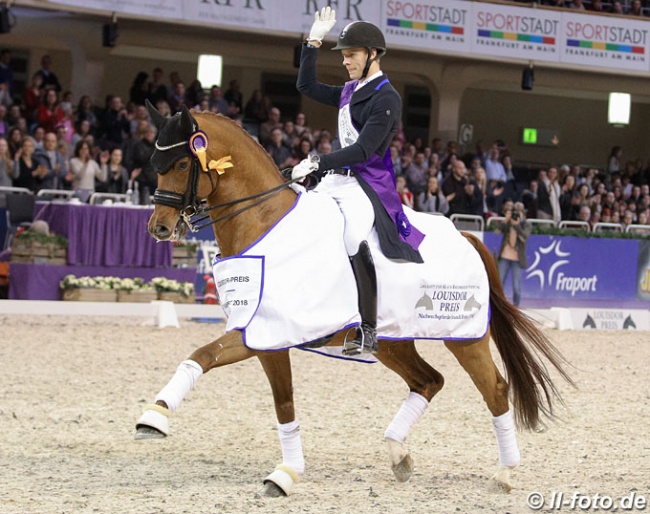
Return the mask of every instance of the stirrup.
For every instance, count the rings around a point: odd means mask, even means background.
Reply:
[[[376,333],[376,330],[365,323],[362,323],[361,327],[357,328],[355,337],[352,339],[345,339],[343,346],[342,353],[345,356],[355,356],[364,353],[376,354],[378,351],[378,345]]]

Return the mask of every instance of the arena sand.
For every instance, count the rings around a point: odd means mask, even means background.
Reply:
[[[195,349],[222,334],[224,325],[183,322],[182,328],[156,328],[139,319],[0,316],[0,513],[171,513],[513,513],[533,512],[526,502],[537,491],[549,502],[554,493],[563,493],[562,500],[593,510],[623,512],[619,498],[632,499],[638,512],[642,500],[650,501],[649,427],[650,399],[650,334],[641,332],[547,332],[575,367],[572,371],[578,390],[558,381],[567,406],[558,410],[561,421],[548,423],[542,431],[519,433],[523,464],[514,472],[511,494],[489,492],[488,481],[498,464],[489,414],[472,382],[440,342],[417,343],[423,356],[446,376],[446,384],[407,441],[416,465],[411,482],[396,484],[389,467],[382,434],[408,392],[400,378],[380,366],[348,363],[298,351],[292,353],[297,412],[302,425],[307,471],[290,498],[270,499],[257,496],[262,480],[281,461],[271,392],[257,359],[216,370],[203,377],[172,419],[172,437],[158,441],[134,441],[134,424],[142,410],[173,374],[178,364]],[[581,510],[566,502],[561,511]]]

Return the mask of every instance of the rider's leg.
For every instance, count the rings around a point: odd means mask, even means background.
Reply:
[[[344,341],[343,354],[349,356],[358,354],[364,351],[373,353],[377,351],[377,337],[376,333],[377,319],[377,282],[373,260],[368,247],[367,241],[374,225],[374,212],[371,202],[354,177],[336,175],[324,177],[317,189],[328,193],[336,200],[345,218],[344,241],[347,253],[351,258],[351,263],[357,285],[359,310],[362,321],[362,327],[353,339]]]
[[[354,339],[346,341],[343,348],[343,355],[354,355],[364,352],[374,353],[378,352],[377,331],[377,279],[374,264],[367,241],[362,241],[356,254],[351,257],[351,263],[357,285],[359,310],[362,320],[362,324]]]

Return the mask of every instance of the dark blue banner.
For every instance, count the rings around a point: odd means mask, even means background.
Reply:
[[[565,305],[572,303],[585,305],[593,301],[637,301],[637,292],[639,260],[639,240],[600,238],[587,238],[533,235],[528,240],[527,250],[528,266],[522,273],[522,299],[544,299],[560,301],[555,305]],[[496,255],[503,235],[485,232],[484,238],[486,244]],[[650,268],[650,245],[646,253],[647,268]],[[508,279],[505,292],[510,295],[511,288]],[[644,299],[650,299],[650,289],[648,291]]]

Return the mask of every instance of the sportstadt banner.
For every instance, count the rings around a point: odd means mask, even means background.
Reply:
[[[595,68],[650,72],[649,39],[650,22],[629,17],[599,16],[567,10],[562,11],[539,8],[534,4],[527,6],[512,6],[460,0],[421,0],[413,1],[391,0],[98,0],[49,0],[53,4],[118,13],[126,13],[148,19],[155,18],[230,27],[254,31],[261,30],[279,33],[308,33],[317,10],[330,4],[337,12],[337,24],[330,35],[332,40],[347,23],[356,20],[366,20],[378,25],[384,32],[389,46],[425,52],[477,57],[507,59],[585,66]]]

